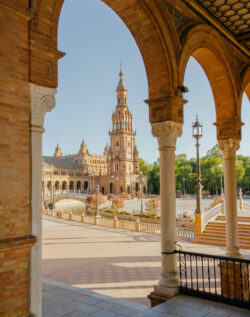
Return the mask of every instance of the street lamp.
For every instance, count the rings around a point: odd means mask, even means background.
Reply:
[[[54,194],[55,189],[55,185],[53,183],[52,188],[52,199],[53,203],[51,204],[53,204],[53,208],[52,208],[54,211],[55,207],[55,192]]]
[[[113,182],[114,177],[112,174],[111,179],[112,179],[111,183],[112,185],[110,189],[111,189],[110,194],[115,194],[113,193],[114,189]]]
[[[89,178],[89,195],[91,195],[91,172],[90,168],[88,172]]]
[[[99,183],[96,187],[96,211],[95,216],[99,216]]]
[[[144,210],[143,209],[143,201],[142,186],[143,176],[142,175],[142,171],[140,171],[140,175],[139,180],[140,186],[141,200],[141,212],[142,214]]]
[[[196,213],[199,214],[201,213],[201,192],[202,188],[201,181],[200,164],[199,151],[199,140],[202,136],[202,124],[198,121],[198,117],[196,114],[196,120],[192,126],[193,130],[193,136],[196,140],[196,145],[197,159],[196,157],[197,165],[196,173],[197,175],[196,194]]]
[[[93,193],[94,195],[95,181],[95,177],[94,179],[95,175],[95,171],[94,170],[92,174],[93,178],[93,183],[92,181],[93,189]]]
[[[183,194],[185,197],[185,178],[183,176]]]
[[[223,185],[222,170],[223,165],[221,164],[219,165],[220,169],[220,176],[221,190],[221,196],[223,197],[224,194]]]
[[[119,193],[118,192],[118,179],[119,181],[118,177],[116,177],[117,189],[117,197]]]

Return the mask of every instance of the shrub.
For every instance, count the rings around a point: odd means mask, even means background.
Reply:
[[[210,205],[210,209],[211,208],[221,203],[222,201],[222,196],[217,196],[219,197],[215,197],[213,201]]]
[[[160,210],[160,199],[158,198],[153,198],[149,199],[146,203],[146,211],[150,214],[154,216],[154,218],[156,218],[158,213]]]
[[[114,197],[113,194],[109,194],[107,197],[107,200],[113,200]]]
[[[124,200],[120,198],[116,198],[112,200],[112,208],[114,208],[116,210],[121,208],[124,207]]]

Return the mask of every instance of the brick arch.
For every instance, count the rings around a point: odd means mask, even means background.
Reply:
[[[239,84],[238,75],[233,61],[226,49],[225,50],[226,44],[223,48],[224,39],[215,31],[206,25],[200,25],[192,28],[187,35],[184,41],[179,70],[179,81],[181,85],[183,84],[186,67],[190,57],[193,56],[202,67],[209,81],[214,97],[217,123],[233,121],[240,121],[240,109],[238,106]]]
[[[250,66],[243,71],[241,78],[242,78],[242,82],[240,96],[239,101],[240,99],[240,108],[242,104],[242,100],[243,94],[245,92],[250,102]]]
[[[147,75],[149,91],[149,98],[158,98],[176,90],[177,84],[177,64],[178,46],[179,40],[172,24],[166,21],[166,14],[171,19],[166,9],[163,15],[161,4],[154,1],[140,0],[128,0],[124,1],[116,0],[100,0],[112,9],[123,21],[128,28],[135,40],[138,46],[143,59]],[[38,46],[40,40],[43,45],[46,41],[50,48],[57,48],[57,33],[60,14],[64,0],[37,0],[36,5],[37,15],[31,23],[31,42],[33,46]],[[39,76],[35,74],[37,65],[33,67],[31,61],[31,82],[45,86],[57,87],[57,60],[52,68],[53,73],[53,80],[49,79],[46,82],[46,77],[42,82],[40,70]],[[59,54],[54,58],[59,59],[62,55]],[[37,54],[33,48],[34,56],[37,58]],[[41,37],[42,33],[45,36]]]

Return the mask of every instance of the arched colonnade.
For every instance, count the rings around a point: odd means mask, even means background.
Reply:
[[[168,254],[162,254],[162,268],[158,283],[153,291],[160,296],[167,297],[177,294],[179,288],[176,263],[176,256],[171,253],[175,250],[176,232],[175,175],[174,165],[176,140],[182,135],[183,109],[186,102],[183,95],[183,83],[186,66],[190,56],[194,57],[203,68],[209,80],[215,100],[217,139],[224,158],[226,223],[227,235],[227,254],[231,256],[239,256],[237,225],[236,194],[235,162],[237,151],[240,145],[242,120],[241,115],[241,103],[243,91],[250,97],[248,57],[232,44],[213,27],[208,25],[186,6],[184,1],[176,1],[176,6],[183,18],[179,21],[174,15],[175,10],[170,10],[172,2],[166,7],[166,1],[132,0],[102,0],[121,18],[132,34],[142,55],[148,79],[148,94],[149,118],[153,136],[157,138],[160,153],[161,209],[161,250]],[[30,110],[22,113],[23,122],[29,122],[31,141],[31,199],[32,203],[31,232],[37,239],[31,250],[30,263],[29,312],[42,317],[41,306],[41,203],[42,181],[41,173],[42,157],[41,153],[44,118],[45,114],[54,108],[58,73],[58,60],[65,55],[57,49],[57,34],[60,12],[65,0],[38,0],[36,1],[21,1],[19,6],[6,11],[10,18],[3,37],[7,41],[12,36],[17,36],[13,41],[22,43],[24,50],[19,49],[19,66],[25,74],[21,79],[23,84],[22,94],[17,95],[17,101],[25,105],[30,104]],[[7,97],[12,94],[14,82],[6,81],[3,85]],[[8,55],[18,53],[14,50],[9,50]],[[19,36],[14,30],[19,29]],[[8,8],[8,4],[0,9]]]
[[[244,69],[239,70],[225,40],[217,31],[205,24],[191,25],[187,31],[180,36],[166,8],[162,8],[162,2],[142,1],[130,0],[121,6],[120,1],[110,0],[103,1],[118,14],[130,30],[140,50],[147,73],[149,98],[145,101],[149,106],[149,120],[151,124],[153,136],[157,138],[160,152],[161,211],[162,251],[169,253],[162,255],[162,270],[158,285],[155,286],[155,293],[167,296],[172,296],[178,293],[178,281],[175,255],[170,253],[175,251],[176,232],[175,175],[174,165],[176,140],[182,135],[183,113],[183,108],[186,102],[183,95],[183,86],[185,71],[189,59],[192,55],[203,68],[211,85],[215,103],[217,136],[219,146],[223,153],[225,177],[225,200],[227,223],[227,256],[240,256],[238,242],[237,224],[236,183],[235,167],[236,153],[239,147],[241,138],[241,104],[242,92],[249,81],[249,74],[243,75]],[[63,0],[54,1],[54,13],[51,18],[50,43],[56,47],[58,23]],[[41,0],[41,4],[36,19],[31,23],[32,37],[37,38],[37,32],[43,31],[45,26],[42,18],[47,5],[46,1]],[[31,61],[31,92],[38,87],[42,90],[44,84],[33,70]],[[57,82],[57,72],[55,71],[52,76],[54,80],[43,78],[51,88],[53,96]],[[109,192],[114,193],[114,186],[111,182],[109,186]],[[57,62],[56,57],[52,65],[56,68]],[[41,86],[36,85],[40,81]],[[139,26],[143,24],[143,29]],[[59,52],[57,57],[61,57]]]

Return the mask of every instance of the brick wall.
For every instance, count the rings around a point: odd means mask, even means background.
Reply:
[[[0,28],[1,32],[0,41],[0,162],[0,304],[0,316],[21,316],[27,314],[28,306],[29,247],[27,243],[30,230],[30,208],[29,204],[30,196],[30,146],[29,123],[30,119],[28,83],[29,79],[28,26],[27,6],[28,1],[22,0],[15,4],[19,7],[14,9],[15,1],[5,1],[6,5],[0,3]]]

